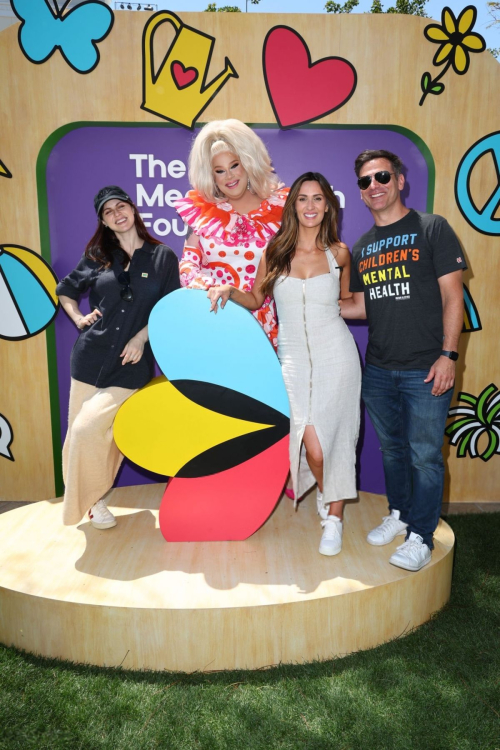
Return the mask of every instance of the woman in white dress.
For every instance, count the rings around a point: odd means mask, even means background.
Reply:
[[[353,337],[340,315],[339,300],[349,298],[350,250],[337,238],[338,201],[323,174],[308,172],[297,179],[292,186],[283,211],[282,226],[270,243],[260,262],[253,289],[247,293],[227,285],[210,289],[208,295],[212,302],[211,310],[216,312],[219,298],[223,308],[229,298],[250,310],[258,308],[267,295],[273,295],[277,306],[279,323],[278,353],[291,406],[290,461],[295,497],[300,498],[317,481],[318,511],[323,529],[319,552],[325,555],[335,555],[341,551],[345,499],[356,497],[356,450],[359,428],[361,374],[359,356]]]

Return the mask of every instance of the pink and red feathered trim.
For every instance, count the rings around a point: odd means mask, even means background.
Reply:
[[[278,230],[280,226],[283,207],[288,194],[289,188],[279,186],[268,199],[263,200],[258,208],[245,215],[236,213],[229,202],[217,203],[208,202],[195,190],[189,191],[185,197],[177,200],[174,205],[182,220],[193,229],[194,233],[207,239],[211,238],[229,245],[238,245],[245,242],[254,241],[266,244]]]

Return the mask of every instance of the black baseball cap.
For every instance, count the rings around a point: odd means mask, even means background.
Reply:
[[[94,198],[94,205],[97,216],[99,216],[104,205],[108,200],[115,199],[127,202],[128,203],[133,204],[133,202],[126,192],[118,186],[112,185],[103,188],[98,192]]]

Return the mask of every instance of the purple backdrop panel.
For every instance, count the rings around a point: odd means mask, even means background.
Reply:
[[[152,125],[143,127],[113,124],[109,126],[86,125],[70,130],[53,147],[47,162],[46,175],[50,238],[51,264],[60,279],[74,268],[97,224],[92,199],[102,186],[116,184],[127,191],[135,201],[150,232],[181,255],[186,229],[172,206],[173,201],[188,190],[187,161],[193,135],[182,128]],[[268,146],[277,174],[288,185],[304,171],[321,171],[327,178],[340,199],[340,236],[349,246],[372,225],[371,215],[360,199],[353,168],[354,159],[362,150],[383,148],[397,153],[405,163],[407,182],[402,196],[405,204],[419,210],[426,210],[429,175],[425,156],[410,138],[393,129],[333,128],[316,126],[285,131],[274,128],[254,128]],[[359,452],[360,489],[383,494],[384,482],[379,445],[368,417],[363,415]],[[77,335],[67,316],[59,314],[55,322],[58,380],[62,439],[66,433],[69,389],[69,362],[71,350]],[[140,484],[160,480],[157,476],[150,474],[126,461],[116,482],[121,486]],[[355,323],[350,326],[363,359],[367,341],[367,329],[365,323]]]

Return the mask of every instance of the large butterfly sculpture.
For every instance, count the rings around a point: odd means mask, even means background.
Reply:
[[[248,311],[231,302],[218,315],[210,314],[205,291],[181,288],[161,299],[151,313],[148,326],[150,341],[157,361],[167,377],[157,378],[129,398],[120,409],[114,423],[115,440],[122,453],[142,467],[170,478],[160,508],[159,519],[160,529],[167,541],[222,541],[247,539],[267,520],[279,500],[289,467],[289,404],[279,362],[263,329]]]
[[[15,14],[21,21],[19,32],[19,44],[24,55],[33,63],[40,64],[49,59],[58,48],[65,60],[78,73],[89,73],[98,65],[100,56],[96,43],[103,40],[110,33],[114,20],[114,14],[106,4],[97,0],[90,0],[65,13],[69,0],[65,0],[59,9],[54,11],[47,0],[10,0]]]

